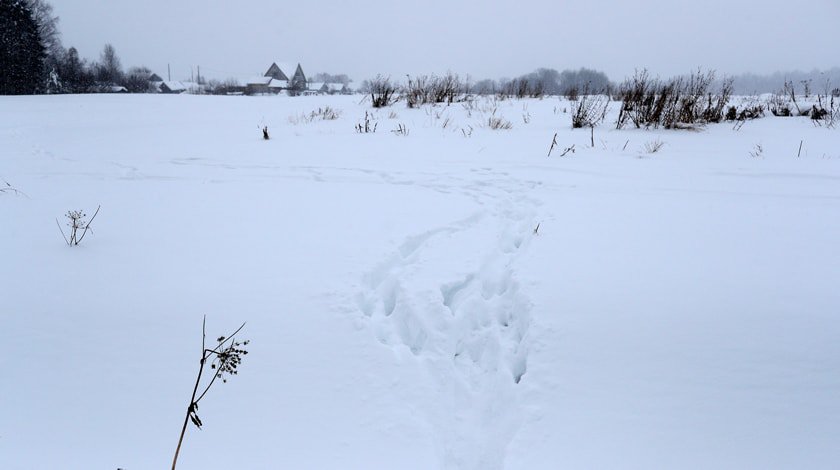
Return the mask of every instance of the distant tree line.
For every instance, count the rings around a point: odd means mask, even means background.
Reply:
[[[734,93],[743,95],[779,92],[785,83],[792,83],[802,95],[814,93],[830,94],[840,86],[840,66],[824,70],[815,69],[809,72],[795,71],[788,71],[784,72],[778,71],[771,74],[761,75],[750,73],[734,76]]]
[[[512,79],[504,78],[498,80],[486,79],[475,82],[470,88],[472,93],[479,94],[503,94],[521,97],[525,96],[562,95],[574,97],[585,89],[592,93],[609,93],[613,87],[607,75],[603,72],[586,68],[559,71],[549,68],[540,68],[533,72]]]
[[[310,82],[336,83],[340,83],[348,86],[352,81],[347,74],[333,74],[321,72],[322,73],[317,73],[310,77]]]
[[[513,79],[503,78],[498,80],[486,79],[473,82],[468,78],[464,79],[451,72],[439,76],[434,74],[428,75],[408,76],[404,84],[393,82],[388,78],[380,75],[375,78],[363,81],[357,90],[363,93],[368,93],[393,89],[393,93],[387,94],[404,97],[410,107],[428,103],[451,103],[458,100],[459,95],[494,95],[519,98],[530,97],[539,97],[547,95],[564,95],[575,99],[579,93],[596,94],[610,94],[615,87],[604,72],[584,68],[560,72],[550,68],[541,68],[533,72]]]

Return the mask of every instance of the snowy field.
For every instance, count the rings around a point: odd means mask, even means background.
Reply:
[[[595,130],[595,148],[588,130],[570,130],[569,103],[554,98],[408,110],[403,103],[374,113],[376,133],[358,134],[354,129],[369,108],[357,97],[223,97],[135,95],[0,97],[0,177],[22,193],[0,192],[0,345],[0,469],[169,469],[197,370],[204,314],[211,339],[248,322],[240,338],[252,340],[239,375],[213,388],[200,406],[204,429],[189,428],[177,468],[475,470],[710,468],[837,469],[840,432],[840,131],[814,127],[808,119],[765,117],[735,130],[728,123],[695,131],[614,130],[610,120]],[[67,247],[56,225],[68,210],[92,211],[102,208],[82,245]],[[338,120],[306,122],[301,116],[326,105],[342,112]],[[494,107],[514,128],[495,131],[484,126]],[[657,153],[644,150],[655,140],[665,143]],[[272,140],[262,140],[261,125],[268,125]],[[559,146],[546,157],[554,132]],[[402,124],[409,130],[406,136],[390,132]]]

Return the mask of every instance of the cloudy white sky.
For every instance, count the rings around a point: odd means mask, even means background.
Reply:
[[[189,77],[191,66],[201,66],[202,74],[211,78],[260,76],[273,61],[301,62],[308,75],[317,72],[346,73],[358,82],[379,72],[397,77],[409,74],[452,71],[478,78],[514,77],[543,66],[559,69],[589,67],[605,71],[615,81],[644,66],[661,75],[685,72],[699,66],[734,73],[823,68],[838,66],[840,0],[507,0],[410,0],[300,1],[258,0],[236,1],[190,0],[53,0],[66,47],[75,46],[83,57],[96,58],[106,41],[114,45],[125,67],[144,64],[163,76],[171,63],[173,80]]]

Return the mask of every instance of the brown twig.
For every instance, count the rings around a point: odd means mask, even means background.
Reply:
[[[547,155],[549,158],[553,149],[557,144],[557,139],[556,141],[557,133],[555,133],[553,137],[551,145]]]
[[[575,145],[573,144],[572,146],[567,148],[561,153],[560,157],[562,157],[569,153],[569,152],[574,153],[575,151]]]

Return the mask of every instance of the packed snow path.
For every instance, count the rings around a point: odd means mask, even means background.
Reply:
[[[521,193],[534,189],[535,182],[521,183],[514,180],[517,189],[500,188],[501,195],[492,194],[491,188],[471,191],[479,204],[488,208],[463,219],[407,237],[393,254],[365,276],[359,299],[360,309],[377,339],[402,354],[406,361],[419,361],[435,385],[423,411],[433,430],[442,467],[448,469],[499,469],[503,467],[506,448],[515,433],[521,418],[518,385],[527,371],[531,304],[516,278],[515,265],[520,253],[537,233],[533,202]]]

